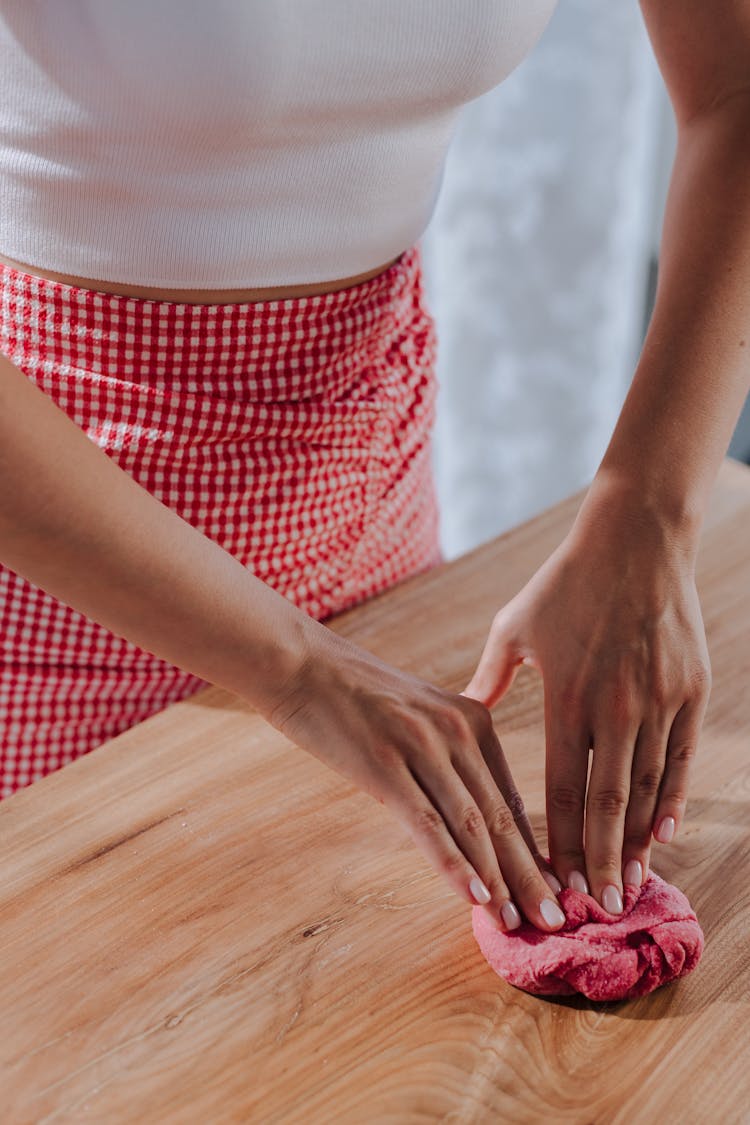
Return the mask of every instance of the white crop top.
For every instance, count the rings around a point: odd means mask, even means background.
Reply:
[[[312,283],[357,275],[393,259],[422,235],[434,211],[449,143],[461,106],[500,83],[530,51],[548,23],[558,0],[0,0],[0,254],[45,270],[137,285],[194,288],[238,288]]]

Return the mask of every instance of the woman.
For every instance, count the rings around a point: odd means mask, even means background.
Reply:
[[[746,192],[750,14],[734,1],[642,0],[641,6],[679,121],[679,144],[666,215],[655,310],[633,383],[604,459],[568,536],[518,595],[496,613],[477,670],[463,694],[449,693],[386,664],[323,626],[324,618],[440,561],[429,446],[434,404],[434,326],[423,301],[418,240],[432,214],[450,132],[462,104],[502,81],[541,36],[556,0],[384,0],[230,1],[190,9],[171,0],[126,5],[2,0],[2,353],[0,372],[0,712],[5,796],[210,681],[243,696],[289,738],[386,804],[461,898],[482,904],[500,928],[515,929],[523,916],[547,932],[565,923],[556,897],[562,883],[590,891],[612,914],[622,911],[622,885],[646,879],[651,838],[671,840],[684,814],[688,770],[708,702],[710,672],[693,571],[701,518],[748,387],[746,339],[750,325],[750,216]],[[545,687],[550,864],[541,858],[489,715],[524,660],[541,670]]]

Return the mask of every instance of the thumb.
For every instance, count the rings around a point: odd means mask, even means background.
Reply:
[[[498,702],[511,686],[519,666],[524,660],[519,644],[503,626],[493,624],[489,634],[477,667],[468,685],[459,694],[478,700],[490,708]]]

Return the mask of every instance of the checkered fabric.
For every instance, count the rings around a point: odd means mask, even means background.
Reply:
[[[0,265],[0,349],[137,482],[308,614],[324,619],[442,561],[431,455],[436,390],[436,327],[424,299],[419,242],[376,278],[338,291],[298,298],[248,303],[192,304],[130,297],[73,287]],[[32,782],[205,685],[205,681],[135,646],[0,564],[0,798]]]

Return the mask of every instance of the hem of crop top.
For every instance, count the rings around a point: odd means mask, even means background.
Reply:
[[[44,270],[36,265],[20,262],[0,254],[0,262],[20,271],[71,286],[123,296],[195,304],[215,303],[219,304],[252,302],[293,298],[333,292],[356,285],[373,278],[384,272],[399,260],[400,255],[386,263],[353,277],[313,283],[307,285],[268,287],[249,289],[206,290],[194,289],[166,289],[150,286],[136,287],[126,283],[120,283],[65,274]]]

